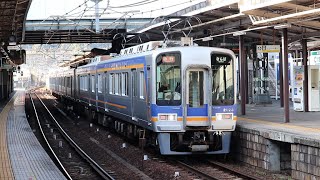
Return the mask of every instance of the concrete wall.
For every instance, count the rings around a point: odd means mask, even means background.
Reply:
[[[288,142],[283,139],[287,138],[279,138],[279,140],[275,140],[274,135],[278,132],[262,132],[257,130],[249,129],[241,127],[237,127],[235,132],[233,133],[232,140],[231,155],[238,161],[257,169],[262,169],[277,172],[282,171],[291,172],[292,179],[320,179],[320,144],[306,140],[295,140],[295,142]]]
[[[307,146],[307,145],[296,144],[292,144],[291,147],[291,153],[292,161],[291,159],[292,173],[292,177],[295,179],[320,179],[320,152],[319,154],[320,149],[316,147]]]

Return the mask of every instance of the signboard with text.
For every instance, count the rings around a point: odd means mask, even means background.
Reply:
[[[257,53],[263,53],[278,52],[279,54],[280,50],[280,45],[258,45],[256,46],[257,50]]]

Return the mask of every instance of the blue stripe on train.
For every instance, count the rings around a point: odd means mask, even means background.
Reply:
[[[179,115],[177,116],[182,116],[182,106],[157,106],[156,104],[152,104],[151,107],[151,112],[152,116],[157,116],[159,112],[160,113],[176,113]]]
[[[188,107],[187,110],[187,116],[206,116],[208,113],[208,105],[206,104],[205,103],[204,107],[198,108]]]

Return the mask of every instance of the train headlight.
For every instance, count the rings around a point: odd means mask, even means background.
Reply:
[[[217,121],[226,120],[233,120],[233,113],[216,113],[216,119]]]
[[[167,114],[161,113],[159,113],[158,116],[159,121],[177,121],[177,114],[173,113],[171,114],[165,113]]]

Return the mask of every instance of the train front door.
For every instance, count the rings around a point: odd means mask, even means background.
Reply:
[[[211,95],[211,83],[210,76],[211,72],[206,68],[189,68],[186,72],[186,100],[185,98],[186,104],[184,114],[184,120],[186,126],[196,126],[211,127]]]

